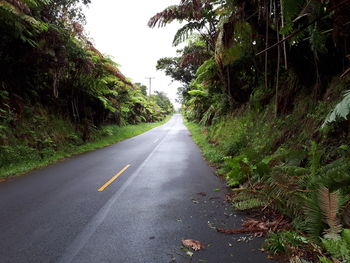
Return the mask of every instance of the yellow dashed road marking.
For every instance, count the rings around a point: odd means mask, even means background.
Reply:
[[[124,172],[131,166],[129,165],[126,166],[119,172],[115,175],[100,188],[97,190],[100,192],[102,191],[112,183]]]

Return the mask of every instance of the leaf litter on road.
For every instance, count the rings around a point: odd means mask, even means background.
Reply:
[[[186,247],[195,250],[193,251],[197,251],[201,250],[205,248],[205,245],[201,242],[196,240],[190,239],[185,239],[187,240],[182,240],[182,244]]]
[[[282,226],[287,227],[288,227],[288,221],[283,218],[285,217],[282,217],[277,220],[270,221],[268,220],[265,221],[253,219],[246,219],[242,224],[242,228],[238,229],[227,229],[217,228],[216,230],[221,233],[230,234],[238,234],[249,233],[253,233],[257,236],[261,236],[269,231],[276,230],[277,228],[281,228]]]

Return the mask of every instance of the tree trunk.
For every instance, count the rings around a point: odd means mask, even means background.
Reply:
[[[280,50],[281,48],[279,44],[277,53],[278,53],[277,58],[277,62],[276,81],[276,85],[275,90],[276,88],[275,95],[275,116],[277,119],[279,107],[278,102],[279,83],[280,64]],[[276,15],[278,13],[276,4],[276,2],[274,6],[275,15],[275,19],[276,29],[277,39],[278,43],[280,39],[279,30],[279,23],[278,19]]]
[[[265,6],[266,8],[266,28],[265,43],[265,47],[268,48],[269,38],[268,33],[269,35],[269,19],[270,13],[269,6],[266,2]],[[266,91],[268,88],[268,75],[267,77],[268,71],[268,52],[265,52],[265,85]]]
[[[283,44],[284,61],[285,70],[288,70],[288,64],[287,55],[286,46],[286,42],[284,40]],[[283,4],[283,0],[280,0],[281,16],[281,26],[283,29],[284,25],[284,21]],[[285,34],[283,34],[282,37],[282,39],[285,40]]]

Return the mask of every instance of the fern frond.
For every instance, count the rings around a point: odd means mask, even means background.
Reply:
[[[232,198],[232,203],[233,207],[239,210],[246,210],[263,206],[265,206],[269,203],[269,199],[265,192],[257,190],[242,188],[234,190],[237,192],[239,192],[239,194],[233,197]]]
[[[158,23],[158,27],[163,27],[174,20],[178,18],[181,19],[181,17],[178,11],[178,6],[174,5],[175,6],[170,6],[161,12],[160,12],[155,15],[149,20],[148,25],[149,27],[154,28]]]
[[[179,5],[173,5],[168,7],[161,12],[158,13],[151,18],[148,23],[148,27],[154,28],[157,24],[159,27],[163,27],[175,20],[184,21],[184,20],[189,21],[197,21],[201,19],[206,14],[206,10],[210,7],[209,1],[189,0],[181,1]]]
[[[26,3],[25,2],[27,1],[11,0],[1,0],[0,3],[4,4],[6,3],[14,8],[19,13],[30,15],[31,13],[31,11]]]
[[[329,226],[329,229],[325,231],[327,234],[333,236],[333,235],[337,235],[339,234],[341,230],[341,226],[340,221],[338,217],[339,207],[339,192],[336,192],[330,193],[328,188],[324,187],[320,187],[319,194],[319,205],[323,215],[325,223]]]
[[[320,235],[322,234],[322,232],[326,226],[323,220],[323,215],[321,210],[319,206],[318,195],[316,191],[306,198],[304,208],[303,206],[304,214],[304,218],[306,223],[304,227],[306,228],[302,230],[307,232],[310,237],[315,240],[318,240]]]
[[[266,205],[266,202],[264,202],[261,200],[256,198],[252,198],[250,199],[249,199],[237,202],[233,202],[233,207],[238,210],[247,210],[259,207]]]
[[[348,90],[344,92],[344,93],[342,101],[338,103],[335,107],[329,114],[325,120],[321,127],[323,128],[329,123],[335,122],[337,118],[341,118],[346,119],[350,112],[350,90]]]
[[[177,31],[174,37],[173,41],[173,45],[176,46],[188,39],[188,38],[193,32],[201,29],[205,26],[205,22],[203,21],[199,22],[190,22],[185,25]]]

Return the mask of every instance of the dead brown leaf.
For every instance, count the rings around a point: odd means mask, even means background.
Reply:
[[[263,220],[249,219],[245,220],[242,224],[242,228],[238,229],[224,229],[218,228],[217,231],[221,233],[229,234],[250,233],[254,233],[257,235],[261,236],[265,233],[271,230],[275,230],[282,225],[287,225],[288,223],[289,222],[285,221],[283,216],[281,216],[278,220],[268,221],[270,220],[262,221]]]
[[[205,245],[199,241],[191,239],[185,239],[187,240],[182,240],[182,243],[185,247],[193,249],[195,251],[197,251],[205,248]]]

